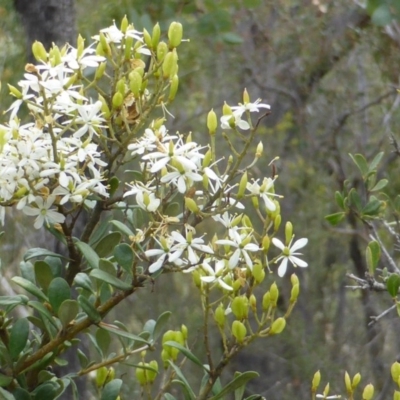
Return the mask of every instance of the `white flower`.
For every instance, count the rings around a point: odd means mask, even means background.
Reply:
[[[281,278],[285,275],[287,268],[288,261],[290,261],[295,267],[299,266],[300,267],[307,267],[309,264],[295,256],[299,255],[303,255],[301,253],[297,253],[296,250],[300,249],[306,246],[308,242],[307,238],[298,239],[297,241],[292,244],[293,237],[288,246],[285,246],[278,238],[273,238],[272,241],[275,246],[282,250],[282,254],[277,258],[276,262],[282,260],[278,268],[278,274]]]
[[[38,216],[35,220],[34,227],[37,229],[41,228],[45,221],[48,225],[50,222],[55,223],[63,223],[65,220],[65,216],[57,211],[50,209],[53,204],[55,200],[55,196],[48,196],[45,200],[38,196],[34,199],[37,207],[33,208],[34,207],[27,206],[23,208],[23,212],[27,215],[32,216]]]
[[[241,115],[245,112],[247,111],[252,112],[259,112],[259,108],[263,108],[270,109],[270,105],[260,103],[262,99],[258,98],[254,103],[251,103],[239,104],[239,106],[235,106],[231,107],[231,109],[237,112]]]
[[[229,291],[233,291],[233,288],[226,283],[223,279],[224,270],[226,271],[225,262],[226,261],[222,260],[215,261],[215,271],[209,264],[210,260],[204,260],[201,267],[209,276],[203,276],[199,279],[207,283],[212,283],[216,282],[222,288]]]
[[[258,180],[253,181],[253,183],[248,182],[246,187],[249,192],[254,196],[260,196],[264,200],[265,206],[268,211],[273,212],[276,210],[276,204],[272,201],[270,197],[283,197],[276,194],[271,190],[274,188],[274,184],[276,177],[274,180],[270,178],[264,178],[263,182],[261,186],[258,184]]]
[[[249,269],[252,270],[253,264],[248,252],[255,252],[259,250],[259,246],[255,244],[250,242],[251,236],[250,234],[239,234],[238,229],[229,229],[229,234],[230,240],[226,239],[217,240],[216,243],[222,245],[227,245],[236,248],[236,250],[232,254],[229,259],[228,265],[232,269],[239,266],[240,258],[243,257],[246,264]]]
[[[202,177],[201,175],[190,170],[186,170],[180,167],[180,170],[176,169],[172,172],[168,173],[161,178],[161,183],[171,183],[175,185],[180,193],[185,193],[192,185],[193,181],[202,181]]]
[[[161,202],[161,200],[157,198],[156,197],[154,193],[149,193],[145,191],[139,191],[136,196],[136,200],[138,205],[144,210],[150,212],[155,212],[158,208]]]
[[[238,110],[233,112],[233,113],[229,115],[225,115],[220,118],[221,124],[221,128],[224,129],[232,129],[231,126],[231,120],[233,120],[234,127],[235,126],[243,130],[249,130],[250,126],[248,122],[241,119],[243,112],[240,110]]]

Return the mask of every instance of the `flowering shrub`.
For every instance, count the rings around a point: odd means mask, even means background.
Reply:
[[[295,239],[291,222],[285,222],[283,238],[279,239],[281,222],[279,195],[274,192],[277,176],[252,178],[252,169],[263,154],[263,144],[254,145],[260,120],[269,114],[270,106],[258,100],[252,102],[245,89],[242,104],[235,106],[224,105],[220,123],[213,109],[208,114],[206,124],[210,143],[204,147],[195,141],[196,134],[170,133],[165,125],[170,114],[166,107],[174,100],[178,87],[178,48],[182,41],[182,25],[176,22],[170,24],[167,41],[162,41],[158,24],[149,32],[138,32],[124,18],[119,29],[116,25],[102,30],[88,47],[80,36],[76,46],[54,47],[47,52],[38,41],[32,46],[38,65],[28,65],[18,88],[9,86],[16,100],[9,109],[9,122],[0,126],[0,215],[3,222],[6,208],[14,206],[33,219],[35,229],[48,229],[66,248],[66,254],[58,254],[48,249],[29,249],[21,265],[21,274],[11,280],[30,295],[0,296],[1,316],[0,325],[1,393],[21,400],[26,397],[56,399],[70,384],[77,398],[74,378],[94,373],[96,386],[103,400],[119,398],[122,383],[115,366],[129,359],[137,381],[135,398],[174,399],[180,385],[187,399],[219,399],[234,391],[236,398],[242,398],[246,382],[258,375],[254,372],[237,373],[225,386],[220,380],[221,373],[234,355],[255,339],[282,333],[299,294],[299,279],[291,273],[292,288],[288,310],[281,314],[277,311],[278,285],[268,278],[276,273],[282,277],[295,266],[308,267],[298,251],[307,244],[307,238]],[[179,330],[166,330],[170,311],[145,323],[142,332],[133,332],[121,322],[105,322],[106,314],[130,295],[166,272],[191,273],[202,304],[205,357],[200,359],[191,352],[190,330],[184,324]],[[77,346],[82,369],[57,376],[47,368],[53,365],[65,366],[64,350]],[[196,390],[189,385],[183,369],[185,359],[193,362],[204,377]],[[79,347],[79,333],[87,333],[101,358],[94,360]],[[222,134],[232,152],[227,160],[217,153],[216,136]],[[218,331],[223,345],[222,355],[215,355],[210,346],[210,333]],[[36,313],[28,317],[13,319],[13,309],[19,305]],[[107,352],[111,334],[121,340],[119,354]],[[123,211],[124,221],[103,216],[114,210]],[[30,122],[22,123],[18,116],[23,108],[29,110]],[[78,231],[78,222],[86,214],[88,219],[82,233]],[[256,286],[264,287],[262,298],[256,299]]]

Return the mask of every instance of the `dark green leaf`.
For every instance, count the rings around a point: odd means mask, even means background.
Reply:
[[[126,271],[131,274],[132,273],[132,269],[134,258],[134,254],[132,249],[128,244],[124,243],[122,243],[115,247],[114,252],[114,258],[117,263]]]
[[[156,325],[156,321],[152,319],[148,320],[147,320],[143,327],[143,331],[145,331],[149,333],[151,338],[153,337],[154,329]]]
[[[260,375],[256,372],[252,371],[242,373],[236,377],[223,388],[222,391],[215,396],[210,399],[211,400],[215,400],[222,399],[226,394],[230,393],[247,384],[248,381],[255,378],[259,376]]]
[[[119,179],[115,176],[114,176],[110,178],[108,182],[109,190],[108,189],[110,197],[112,197],[115,193],[118,188],[120,183]]]
[[[336,191],[335,194],[335,200],[338,206],[343,210],[344,210],[344,199],[343,194],[338,191]]]
[[[101,220],[101,221],[96,228],[89,241],[89,243],[92,247],[95,244],[108,232],[110,220],[113,219],[111,215],[107,217]]]
[[[349,195],[348,197],[350,201],[350,205],[354,207],[358,210],[361,210],[362,208],[362,204],[361,199],[357,191],[354,188],[350,190]]]
[[[21,277],[16,276],[11,279],[11,280],[18,285],[39,299],[43,301],[48,301],[48,299],[46,295],[36,286],[31,282]]]
[[[80,251],[87,261],[89,266],[92,268],[98,268],[99,261],[99,257],[95,251],[93,250],[91,246],[86,243],[80,241],[76,241],[76,245]]]
[[[68,260],[68,258],[61,255],[53,252],[46,249],[40,248],[32,248],[25,253],[24,257],[24,261],[27,261],[33,258],[50,256],[64,259]]]
[[[110,382],[106,384],[102,392],[101,399],[102,400],[116,400],[119,395],[120,390],[122,385],[122,380],[120,379],[115,379]]]
[[[99,323],[102,319],[100,314],[94,306],[87,298],[82,295],[78,296],[78,302],[80,305],[83,311],[88,315],[89,319],[95,323]]]
[[[9,385],[13,380],[13,377],[8,376],[0,373],[0,387],[4,387]]]
[[[152,337],[155,342],[161,334],[165,327],[172,313],[170,311],[166,311],[160,315],[157,320]]]
[[[113,225],[120,231],[127,236],[134,236],[134,234],[130,228],[121,222],[116,220],[113,220],[109,222]]]
[[[163,344],[163,345],[167,345],[176,348],[190,360],[202,368],[207,372],[209,371],[209,368],[205,365],[195,356],[193,354],[190,350],[185,347],[174,341],[168,341],[164,343]]]
[[[45,262],[41,260],[35,261],[34,268],[36,281],[41,287],[46,294],[49,285],[53,278],[53,274],[51,269],[49,265]]]
[[[58,393],[59,386],[56,382],[52,381],[47,381],[41,385],[36,389],[33,391],[34,397],[35,400],[54,400],[56,397]]]
[[[104,323],[100,324],[101,328],[106,330],[111,333],[118,335],[118,336],[133,340],[141,343],[150,344],[148,341],[141,337],[137,335],[129,333],[114,326],[109,324],[105,324]]]
[[[111,232],[111,233],[101,239],[94,247],[94,249],[100,258],[103,258],[109,256],[113,251],[116,246],[120,243],[122,236],[123,235],[119,232]]]
[[[374,272],[378,265],[380,259],[381,253],[381,248],[378,242],[376,241],[371,241],[368,245],[369,252],[370,254],[370,259],[372,272],[372,276]]]
[[[79,273],[75,276],[74,280],[74,284],[79,287],[81,287],[86,290],[92,293],[94,293],[93,287],[92,286],[92,282],[88,275],[85,273]]]
[[[62,277],[63,273],[63,266],[62,262],[60,258],[53,257],[51,256],[46,256],[44,260],[49,266],[52,272],[53,277]]]
[[[243,38],[239,35],[233,32],[227,32],[220,34],[221,39],[226,43],[235,45],[244,43],[243,42]]]
[[[68,299],[64,301],[63,301],[59,307],[58,312],[58,316],[64,328],[72,321],[74,320],[77,315],[79,311],[79,305],[77,301],[72,299]]]
[[[372,198],[371,198],[365,207],[363,208],[362,213],[363,215],[372,216],[376,216],[380,213],[379,212],[382,202],[376,199]]]
[[[355,164],[356,164],[360,171],[364,179],[367,175],[369,171],[369,168],[366,160],[364,156],[360,154],[354,154],[356,155],[349,154]]]
[[[23,372],[27,372],[34,369],[39,369],[45,367],[47,367],[50,361],[53,357],[53,352],[49,352],[51,353],[48,353],[42,358],[37,361],[24,370],[23,371]]]
[[[129,290],[132,288],[131,284],[125,282],[106,272],[99,269],[94,269],[90,272],[90,276],[91,276],[102,281],[107,283],[119,289],[124,290]]]
[[[32,263],[28,261],[28,262],[21,261],[20,264],[21,277],[35,284],[36,284],[34,269],[34,267]]]
[[[99,328],[96,332],[96,339],[97,343],[101,350],[104,355],[106,355],[108,351],[111,342],[111,338],[109,332],[103,329]]]
[[[387,280],[386,284],[387,288],[387,290],[389,293],[393,298],[397,296],[400,285],[400,276],[396,274],[392,274]]]
[[[86,368],[89,362],[88,358],[87,357],[83,351],[79,349],[77,349],[77,353],[80,365],[82,369]]]
[[[59,327],[54,319],[52,315],[46,307],[41,303],[37,301],[29,301],[27,305],[33,308],[38,312],[44,323],[48,322],[56,329],[60,328]]]
[[[53,279],[48,288],[48,295],[49,301],[52,307],[56,315],[60,306],[64,301],[70,299],[71,295],[71,291],[69,286],[67,282],[62,278],[58,277],[58,278]]]
[[[339,212],[337,213],[336,213],[325,216],[325,218],[330,224],[334,226],[335,225],[342,221],[345,216],[345,213],[343,212]]]
[[[9,351],[12,359],[17,360],[20,353],[25,347],[28,340],[29,334],[29,321],[25,318],[18,318],[12,327],[10,332],[9,345]]]
[[[108,259],[102,258],[99,262],[99,269],[108,273],[113,276],[116,276],[117,273],[116,266],[110,261]]]

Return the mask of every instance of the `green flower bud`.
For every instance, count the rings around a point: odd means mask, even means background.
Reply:
[[[204,158],[203,159],[203,163],[202,161],[203,168],[208,167],[210,165],[212,158],[212,154],[210,148],[205,154]]]
[[[109,56],[110,54],[111,56],[111,49],[109,45],[103,32],[100,32],[99,36],[101,47],[105,55]]]
[[[347,371],[345,373],[345,386],[348,393],[352,393],[352,389],[350,376],[349,375]]]
[[[83,53],[85,46],[85,40],[79,33],[77,40],[77,58],[81,57],[81,56]]]
[[[290,302],[292,303],[296,302],[299,294],[299,284],[296,284],[292,286],[291,293]]]
[[[271,304],[270,292],[269,291],[264,294],[262,302],[264,312],[268,311],[269,308]]]
[[[226,320],[225,309],[222,303],[220,303],[218,307],[216,309],[214,313],[214,319],[219,327],[222,329],[224,328]]]
[[[324,396],[327,397],[329,393],[330,387],[329,383],[326,384],[328,385],[326,385],[324,390],[323,393]]]
[[[291,279],[291,283],[292,285],[299,284],[300,284],[299,280],[296,274],[294,273],[293,273],[290,278]]]
[[[22,97],[23,97],[21,92],[15,87],[9,84],[8,83],[8,87],[10,91],[10,94],[14,96],[18,99],[22,99]]]
[[[321,378],[321,374],[319,370],[314,374],[314,376],[312,382],[312,390],[314,393],[317,389],[320,383]]]
[[[95,381],[96,385],[98,388],[103,387],[105,383],[107,378],[108,372],[107,368],[104,366],[96,370],[96,374]]]
[[[363,393],[363,400],[371,400],[374,394],[374,388],[372,384],[369,384],[365,386]]]
[[[121,25],[120,29],[122,33],[125,33],[127,30],[129,23],[129,22],[126,15],[122,18]]]
[[[115,369],[112,367],[111,366],[108,370],[106,379],[105,384],[106,384],[111,381],[114,380],[115,376]]]
[[[96,55],[101,56],[106,56],[106,53],[104,51],[102,46],[100,42],[99,42],[96,47]]]
[[[161,353],[161,358],[163,362],[164,369],[167,369],[169,367],[169,363],[168,362],[171,358],[169,352],[164,349],[163,349]]]
[[[156,371],[150,370],[146,370],[148,383],[153,383],[157,376],[158,372],[158,364],[156,360],[149,361],[151,362],[146,365]]]
[[[140,385],[143,386],[147,384],[147,376],[146,376],[148,371],[142,368],[138,367],[137,367],[135,372],[136,378]],[[145,366],[145,363],[143,362],[139,362],[138,366]]]
[[[277,319],[272,323],[269,333],[271,335],[280,334],[284,329],[286,325],[286,321],[285,318],[281,317]]]
[[[123,95],[118,91],[114,94],[114,95],[112,99],[112,105],[113,109],[120,109],[123,103],[124,99]]]
[[[276,306],[279,295],[279,291],[278,287],[275,282],[271,285],[270,290],[270,297],[272,305],[273,306],[275,307]]]
[[[137,71],[132,71],[129,75],[129,86],[131,91],[135,97],[136,98],[138,98],[139,97],[141,93],[142,77]]]
[[[393,400],[400,400],[400,391],[395,391],[394,394]]]
[[[237,195],[237,198],[240,199],[244,196],[246,189],[248,181],[247,172],[247,170],[242,176],[241,181],[240,179],[239,187]]]
[[[166,79],[176,74],[178,57],[175,49],[172,51],[168,52],[165,56],[162,67],[163,71],[163,75],[164,79]]]
[[[249,298],[249,303],[251,308],[254,313],[257,311],[257,302],[256,298],[254,294],[250,294],[252,295]]]
[[[256,158],[260,158],[262,156],[263,152],[263,143],[260,141],[257,146],[255,156]]]
[[[43,44],[41,42],[37,41],[35,41],[32,45],[32,52],[34,56],[37,61],[47,61],[47,58],[48,56]]]
[[[281,222],[281,215],[279,214],[280,215],[276,215],[276,217],[274,219],[274,232],[277,232],[279,229]]]
[[[236,339],[238,343],[242,343],[247,334],[247,330],[244,324],[241,322],[237,320],[235,320],[232,325],[232,333],[233,335]]]
[[[233,113],[231,108],[225,101],[223,107],[222,112],[224,116],[227,115],[232,115]]]
[[[186,325],[182,324],[181,328],[181,332],[183,337],[184,342],[186,342],[188,337],[188,327],[187,329]]]
[[[50,51],[49,54],[49,59],[53,67],[58,65],[61,64],[62,60],[61,59],[61,53],[58,47],[54,45]]]
[[[152,40],[149,32],[144,28],[143,31],[143,39],[146,45],[149,49],[151,49],[153,48],[152,44]]]
[[[182,331],[175,331],[175,339],[174,339],[175,341],[183,346],[185,343],[184,337]]]
[[[126,88],[125,80],[126,79],[122,78],[117,82],[116,86],[116,90],[122,94],[122,96],[125,96]]]
[[[361,380],[361,376],[360,373],[357,373],[353,378],[352,384],[352,388],[355,389],[356,389]]]
[[[157,47],[159,43],[161,32],[160,26],[159,23],[156,23],[153,28],[152,33],[152,47],[154,50],[158,48]]]
[[[166,43],[164,42],[160,42],[157,47],[157,58],[158,62],[162,62],[163,61],[165,57],[168,52],[168,47]]]
[[[192,198],[186,197],[184,199],[185,203],[185,207],[190,211],[196,214],[200,211],[200,210],[197,204]]]
[[[179,85],[179,78],[177,74],[175,74],[171,80],[171,82],[169,94],[168,101],[171,102],[173,101],[176,95]]]
[[[242,286],[242,281],[241,279],[237,279],[232,283],[231,287],[232,286],[234,292],[237,292]]]
[[[170,25],[168,32],[168,36],[170,48],[174,48],[179,46],[182,40],[183,32],[182,24],[178,22],[172,22]]]
[[[99,95],[99,98],[102,104],[101,110],[105,119],[109,119],[111,115],[111,113],[107,103],[103,96]]]
[[[396,361],[396,362],[392,364],[391,368],[391,372],[392,378],[396,384],[399,380],[400,374],[400,363]]]
[[[247,104],[251,102],[250,101],[249,95],[246,88],[245,87],[243,94],[243,104]]]
[[[101,79],[104,74],[107,64],[106,62],[102,62],[104,63],[100,63],[96,70],[95,75],[95,80],[97,80]]]
[[[259,284],[264,280],[265,276],[265,272],[263,267],[261,263],[259,262],[258,262],[253,265],[253,267],[252,274],[254,278],[256,283]]]
[[[248,310],[249,302],[246,296],[239,296],[234,298],[231,304],[231,308],[233,313],[238,320],[242,320],[247,318],[248,316]]]
[[[126,61],[130,60],[132,56],[132,50],[134,42],[134,38],[129,36],[125,38],[124,53],[124,57]]]
[[[218,126],[218,123],[216,113],[211,109],[207,116],[207,126],[210,135],[214,135]]]
[[[288,221],[285,226],[285,243],[287,247],[289,245],[291,240],[292,240],[293,234],[293,227],[292,223]]]

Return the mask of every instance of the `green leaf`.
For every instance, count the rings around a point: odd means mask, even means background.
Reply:
[[[362,208],[362,204],[361,199],[357,191],[353,188],[352,188],[349,193],[349,196],[350,204],[358,210],[361,210]]]
[[[392,274],[387,280],[386,284],[387,288],[387,290],[392,297],[394,298],[397,296],[400,285],[400,276],[396,274]]]
[[[363,215],[372,216],[376,216],[380,213],[379,212],[382,202],[378,200],[375,198],[370,198],[369,202],[366,205],[363,209],[362,212]]]
[[[243,42],[243,38],[239,35],[233,32],[227,32],[220,34],[221,39],[225,42],[225,43],[235,45],[244,43]]]
[[[75,319],[75,318],[79,312],[79,305],[77,301],[72,299],[68,299],[64,301],[63,301],[59,307],[58,310],[58,317],[60,320],[64,329],[68,324]]]
[[[120,390],[122,385],[122,380],[120,379],[115,379],[110,382],[106,384],[102,392],[101,399],[102,400],[116,400],[119,395]]]
[[[21,277],[16,276],[11,279],[12,281],[39,299],[43,301],[48,301],[48,299],[46,295],[36,286],[31,282]]]
[[[344,210],[344,197],[342,193],[338,191],[336,191],[335,194],[335,200],[338,206],[343,210]]]
[[[57,331],[59,327],[53,317],[53,316],[47,308],[41,303],[37,301],[29,301],[27,305],[33,308],[37,311],[39,315],[42,319],[44,323],[49,322]]]
[[[78,248],[87,261],[89,266],[94,269],[99,267],[98,266],[99,262],[99,257],[95,251],[93,250],[91,246],[86,243],[77,240],[75,243]]]
[[[29,321],[25,318],[18,318],[12,327],[10,332],[9,345],[9,350],[11,357],[14,361],[17,360],[19,355],[25,347],[28,340],[29,334]]]
[[[53,274],[51,269],[49,265],[45,262],[41,260],[37,260],[34,265],[35,277],[36,281],[41,287],[46,294],[49,285],[53,278]]]
[[[209,368],[200,361],[190,350],[185,347],[174,341],[168,341],[164,343],[163,344],[163,345],[167,345],[176,348],[190,360],[202,368],[207,372],[209,372]]]
[[[113,220],[109,222],[113,225],[120,231],[127,236],[134,236],[134,234],[130,228],[121,222],[116,220]]]
[[[252,395],[248,397],[243,400],[263,400],[264,398],[260,395]]]
[[[108,191],[111,198],[115,193],[118,188],[120,183],[119,179],[115,176],[112,176],[108,181],[109,190]]]
[[[374,158],[370,164],[369,167],[369,172],[372,172],[376,170],[384,154],[384,152],[379,152]]]
[[[58,394],[59,384],[53,381],[47,381],[38,387],[33,391],[34,397],[35,400],[54,400]]]
[[[102,354],[106,355],[108,351],[111,341],[111,337],[108,331],[100,328],[96,330],[96,341],[102,352]]]
[[[390,9],[389,5],[385,4],[380,5],[377,9],[376,8],[372,15],[371,20],[375,25],[380,26],[382,27],[387,25],[390,24],[393,18]]]
[[[60,258],[67,260],[69,260],[68,258],[61,255],[53,252],[46,249],[40,248],[32,248],[25,253],[24,257],[24,261],[27,261],[33,258],[50,256]]]
[[[122,243],[115,247],[113,255],[116,262],[126,271],[131,274],[132,274],[132,268],[134,260],[134,254],[132,249],[128,244],[124,243]]]
[[[176,397],[175,397],[172,395],[168,393],[165,393],[164,396],[165,400],[177,400]]]
[[[109,260],[104,258],[101,258],[99,262],[99,269],[108,273],[113,276],[116,276],[117,274],[116,266]]]
[[[13,381],[13,377],[5,375],[0,373],[0,387],[4,387],[7,386]],[[0,397],[1,399],[1,394]]]
[[[371,256],[371,260],[372,264],[371,264],[373,271],[374,272],[378,265],[381,255],[381,248],[378,242],[376,241],[371,241],[368,245],[368,249],[370,250]]]
[[[243,0],[243,3],[244,7],[248,8],[252,8],[257,7],[261,5],[261,0]]]
[[[252,371],[246,371],[248,372],[241,373],[225,386],[220,393],[210,399],[211,400],[217,400],[222,398],[229,393],[230,393],[247,384],[248,381],[255,378],[259,376],[258,372]]]
[[[69,286],[67,282],[62,278],[58,277],[58,278],[53,279],[49,286],[48,291],[48,295],[49,301],[52,307],[55,314],[57,314],[60,306],[64,301],[70,299],[71,295],[71,291]]]
[[[129,290],[132,288],[131,284],[127,283],[108,273],[99,269],[94,269],[90,272],[90,276],[100,280],[101,281],[105,282],[121,290]]]
[[[11,393],[0,387],[0,399],[3,400],[16,400],[16,399]]]
[[[88,358],[82,350],[78,349],[77,348],[77,353],[79,361],[81,368],[81,369],[85,369],[88,365],[89,361]]]
[[[62,277],[64,271],[62,262],[60,258],[58,258],[50,256],[46,256],[44,260],[44,262],[48,264],[51,270],[53,277]]]
[[[78,297],[78,302],[82,309],[88,316],[88,318],[96,324],[100,322],[102,318],[101,317],[100,313],[98,311],[91,302],[87,298],[82,295],[81,295],[79,296]]]
[[[376,184],[371,190],[372,192],[374,191],[378,191],[382,189],[387,186],[387,185],[389,181],[386,179],[380,179]]]
[[[345,216],[345,213],[343,212],[339,212],[337,213],[331,214],[324,217],[332,226],[336,225],[340,222],[342,221]]]
[[[109,223],[112,218],[112,216],[110,215],[100,221],[94,232],[91,236],[89,242],[90,245],[92,246],[98,242],[105,235],[109,228]]]
[[[168,360],[168,362],[174,370],[176,374],[181,381],[182,386],[183,385],[187,392],[191,400],[195,400],[196,397],[193,391],[185,377],[182,372],[181,369],[170,360]]]
[[[172,313],[170,311],[166,311],[160,315],[157,320],[152,337],[152,338],[155,342],[161,334],[167,324],[168,321]]]
[[[122,233],[115,231],[117,232],[112,232],[107,235],[100,240],[94,247],[95,252],[97,253],[100,258],[108,257],[112,252],[116,246],[120,243],[122,237]]]
[[[20,304],[25,305],[28,303],[29,299],[27,296],[21,295],[15,295],[13,296],[0,296],[0,306],[6,307],[7,306],[14,305],[18,305]]]
[[[74,283],[75,285],[84,289],[94,294],[94,290],[92,286],[92,282],[88,275],[85,273],[79,273],[75,276],[74,281]]]
[[[372,15],[376,8],[378,8],[382,1],[383,0],[367,0],[366,8],[367,12],[370,16]]]
[[[356,164],[360,171],[363,178],[365,178],[367,175],[369,171],[369,168],[366,160],[364,156],[360,154],[354,154],[356,155],[349,154],[355,164]]]
[[[118,335],[118,336],[133,340],[141,343],[150,344],[147,340],[139,336],[122,330],[112,325],[108,324],[101,323],[100,325],[101,329],[103,329],[111,333]]]
[[[14,390],[13,391],[13,396],[14,396],[16,400],[32,400],[32,398],[28,391],[19,387],[18,387]]]

